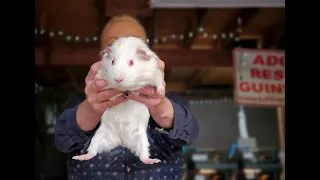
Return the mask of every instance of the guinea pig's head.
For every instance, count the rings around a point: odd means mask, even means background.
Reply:
[[[156,59],[152,51],[148,47],[141,39],[133,37],[123,37],[115,41],[110,47],[105,50],[105,54],[102,61],[102,67],[105,71],[106,75],[106,79],[109,85],[113,87],[121,89],[130,90],[138,89],[150,84],[157,69],[157,64]]]

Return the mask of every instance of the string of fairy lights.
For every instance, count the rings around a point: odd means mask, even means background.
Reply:
[[[173,34],[165,36],[155,37],[152,42],[156,44],[158,43],[165,42],[172,39],[184,40],[186,38],[193,38],[197,33],[201,38],[205,39],[210,38],[214,40],[230,40],[238,41],[240,40],[239,35],[242,31],[242,19],[238,17],[237,22],[237,29],[232,32],[223,32],[219,34],[217,33],[208,33],[204,27],[200,27],[193,31],[190,30],[187,35],[181,34]],[[59,37],[63,39],[68,42],[81,43],[94,43],[99,41],[99,37],[95,35],[93,36],[89,36],[73,35],[62,30],[56,30],[41,28],[35,28],[35,32],[36,38],[39,36],[43,36],[47,35],[51,38]],[[215,104],[233,102],[233,97],[224,97],[226,98],[211,100],[189,100],[190,105],[196,105]],[[42,90],[42,87],[36,83],[36,93]]]
[[[211,38],[214,40],[218,40],[219,39],[224,40],[230,38],[228,39],[232,39],[236,41],[239,41],[239,37],[235,35],[238,33],[232,32],[226,33],[224,32],[220,34],[218,34],[214,33],[210,34],[206,32],[205,31],[203,27],[199,27],[197,31],[199,32],[194,32],[190,31],[187,36],[187,38],[193,38],[193,36],[197,33],[200,35],[198,36],[204,39]],[[172,40],[176,39],[183,40],[185,39],[185,35],[181,34],[173,34],[171,35],[154,38],[154,43],[156,44],[160,42],[165,42],[168,40],[172,39]]]
[[[227,103],[233,103],[234,101],[232,97],[226,97],[218,99],[200,100],[189,100],[189,102],[191,106],[200,105],[216,104]]]
[[[172,34],[164,36],[156,37],[153,39],[153,43],[157,44],[162,42],[163,43],[169,40],[183,40],[186,38],[193,38],[196,34],[200,37],[204,39],[206,39],[210,38],[214,40],[230,40],[239,41],[240,39],[238,35],[242,32],[242,19],[238,17],[237,22],[237,29],[231,32],[213,33],[208,33],[205,28],[200,26],[200,27],[195,30],[190,30],[187,35],[183,34]],[[46,35],[50,37],[48,38],[54,38],[58,37],[62,38],[66,41],[68,42],[81,43],[94,43],[99,41],[99,37],[95,35],[91,36],[83,36],[79,35],[71,34],[62,30],[57,30],[41,28],[35,28],[35,32],[36,38],[39,36],[44,36]],[[148,41],[149,43],[149,38]]]

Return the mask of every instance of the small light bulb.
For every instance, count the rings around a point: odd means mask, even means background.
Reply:
[[[203,38],[207,38],[208,34],[206,33],[204,33],[203,36]]]
[[[156,38],[154,38],[154,43],[158,43],[158,39]]]
[[[223,32],[221,36],[224,40],[226,38],[226,34],[224,33]]]

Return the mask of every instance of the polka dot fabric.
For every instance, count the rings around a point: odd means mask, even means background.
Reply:
[[[72,160],[71,158],[74,154],[70,155],[68,162],[69,180],[144,180],[181,180],[181,167],[182,165],[180,149],[171,145],[165,140],[163,136],[149,126],[148,131],[148,136],[150,144],[150,152],[152,158],[157,157],[163,162],[151,165],[143,164],[140,159],[131,153],[128,149],[121,147],[116,148],[110,152],[98,155],[92,159],[87,161],[80,161]],[[86,151],[82,150],[77,155],[84,153]]]
[[[172,180],[181,179],[182,165],[181,158],[181,147],[192,144],[197,138],[199,134],[198,124],[191,111],[187,102],[181,97],[168,93],[166,95],[172,104],[174,112],[174,120],[172,129],[161,129],[151,117],[147,131],[148,138],[150,143],[150,148],[151,158],[157,158],[161,160],[161,163],[150,165],[142,164],[139,159],[127,149],[122,147],[118,147],[107,153],[99,154],[93,158],[87,161],[81,161],[73,160],[72,156],[79,155],[86,153],[86,149],[89,145],[90,141],[100,124],[93,130],[87,132],[82,130],[77,124],[76,117],[78,105],[67,109],[58,117],[55,128],[55,144],[57,149],[61,152],[68,154],[68,179],[71,180],[149,180],[159,179]],[[85,100],[80,98],[79,103]]]

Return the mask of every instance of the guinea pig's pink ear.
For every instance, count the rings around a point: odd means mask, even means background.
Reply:
[[[109,48],[107,48],[105,49],[101,51],[100,50],[100,54],[101,58],[106,55],[109,55],[111,53],[111,49]]]
[[[151,59],[151,56],[147,55],[146,51],[141,48],[140,47],[137,51],[137,53],[138,57],[142,60],[146,60],[146,61]]]

